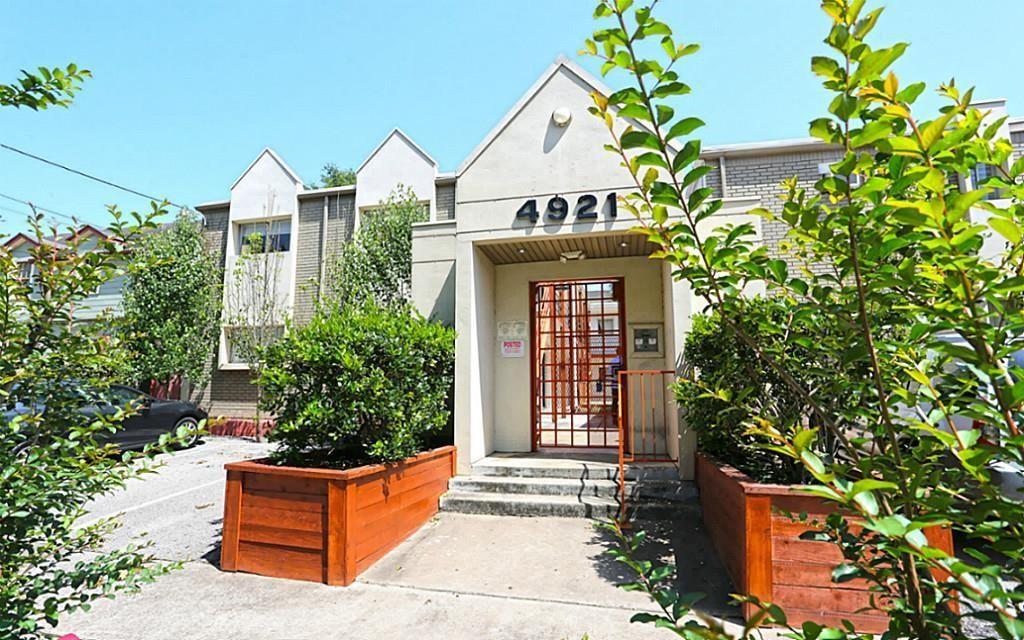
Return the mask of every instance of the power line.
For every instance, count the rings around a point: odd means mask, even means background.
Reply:
[[[74,217],[49,208],[45,208],[25,200],[20,199],[0,192],[0,197],[20,204],[35,208],[36,210],[62,217],[77,223],[79,220]],[[5,210],[15,213],[28,213],[5,208]]]
[[[0,143],[0,147],[16,153],[89,179],[153,201],[165,201],[165,198],[157,198],[141,192],[104,179],[50,160],[6,144]],[[189,209],[189,207],[166,200],[169,205],[182,209]]]

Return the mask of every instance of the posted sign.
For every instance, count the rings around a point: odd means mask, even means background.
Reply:
[[[519,358],[523,357],[525,350],[525,340],[519,339],[506,339],[501,341],[501,356],[507,358]]]

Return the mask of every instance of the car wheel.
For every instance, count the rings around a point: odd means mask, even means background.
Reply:
[[[183,449],[192,447],[199,441],[199,423],[197,419],[191,416],[187,416],[180,419],[175,425],[173,434],[177,434],[183,427],[187,429],[188,433],[178,446]]]

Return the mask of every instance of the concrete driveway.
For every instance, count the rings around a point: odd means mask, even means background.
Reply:
[[[91,512],[97,517],[123,512],[124,528],[117,534],[116,543],[151,541],[156,557],[184,561],[184,568],[145,588],[142,593],[97,603],[90,612],[68,617],[59,631],[76,633],[84,640],[226,640],[298,640],[332,638],[529,638],[546,639],[664,638],[672,633],[628,622],[634,612],[653,609],[642,595],[623,591],[614,586],[628,577],[603,553],[611,542],[585,519],[525,518],[441,514],[346,588],[221,572],[216,566],[222,513],[224,462],[263,455],[268,446],[239,440],[211,438],[199,447],[170,456],[160,474],[132,484],[124,492],[96,502]],[[679,564],[683,590],[712,592],[705,611],[732,617],[736,613],[722,605],[730,588],[700,528],[696,512],[671,526],[650,524],[652,554],[674,556]]]

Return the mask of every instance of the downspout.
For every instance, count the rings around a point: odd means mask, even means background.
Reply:
[[[329,215],[329,196],[325,194],[323,204],[323,210],[321,232],[320,263],[319,289],[319,298],[322,299],[324,294],[327,256],[326,254],[327,248],[328,219]]]

